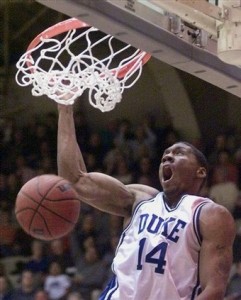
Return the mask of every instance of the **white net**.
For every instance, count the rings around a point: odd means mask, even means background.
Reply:
[[[17,68],[16,81],[21,86],[25,86],[32,85],[32,95],[37,96],[47,95],[51,99],[61,104],[70,105],[87,89],[90,104],[104,112],[112,110],[117,103],[121,101],[123,90],[134,85],[141,75],[144,58],[149,54],[124,43],[117,42],[113,36],[104,34],[94,27],[86,27],[84,30],[72,29],[53,38],[41,37],[38,45],[24,53],[17,63]]]

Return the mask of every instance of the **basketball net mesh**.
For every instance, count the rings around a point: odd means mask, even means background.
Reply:
[[[143,59],[149,60],[150,55],[143,51],[134,48],[130,45],[124,44],[121,48],[116,50],[114,46],[114,37],[110,35],[105,35],[98,39],[93,41],[91,34],[100,30],[93,27],[88,27],[84,32],[78,33],[76,29],[72,29],[65,32],[61,38],[44,36],[40,37],[39,43],[22,55],[16,65],[18,70],[16,76],[17,83],[21,86],[27,86],[32,85],[32,96],[39,96],[46,95],[51,99],[59,103],[66,105],[72,105],[77,98],[82,95],[85,90],[89,90],[89,101],[92,106],[99,109],[103,112],[110,111],[121,101],[123,90],[134,85],[142,73]],[[100,47],[102,43],[108,46],[108,55],[100,58],[96,56],[96,47]],[[83,37],[85,40],[85,49],[76,55],[73,45],[82,42]],[[130,48],[134,49],[130,54]]]

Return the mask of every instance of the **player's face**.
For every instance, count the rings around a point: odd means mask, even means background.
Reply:
[[[192,151],[191,147],[183,143],[177,143],[172,146],[166,149],[163,155],[160,166],[159,171],[160,181],[164,191],[167,195],[172,193],[178,195],[176,196],[186,193],[197,193],[198,191],[197,187],[200,185],[200,180],[201,176],[199,174],[202,169],[199,164],[195,156]],[[197,183],[197,178],[199,181],[198,186]]]

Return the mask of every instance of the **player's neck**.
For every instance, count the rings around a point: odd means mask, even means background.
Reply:
[[[180,200],[185,194],[186,193],[175,195],[168,194],[164,192],[163,195],[164,200],[166,204],[167,204],[169,208],[175,208],[177,204],[178,204]]]

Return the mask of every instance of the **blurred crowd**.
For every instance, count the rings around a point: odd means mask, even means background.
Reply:
[[[122,228],[122,218],[109,215],[82,204],[79,222],[71,234],[63,239],[46,242],[34,240],[21,229],[16,221],[14,214],[14,207],[16,196],[22,185],[35,176],[43,174],[57,174],[57,116],[53,113],[48,113],[39,120],[35,117],[22,126],[17,124],[15,118],[5,118],[0,120],[0,250],[0,300],[7,300],[76,300],[80,299],[89,300],[97,299],[100,293],[112,275],[111,264]],[[125,184],[136,183],[146,184],[162,190],[158,179],[158,170],[162,153],[165,148],[182,139],[182,134],[170,125],[164,128],[158,127],[155,118],[150,115],[143,116],[141,124],[133,124],[129,119],[110,119],[103,128],[93,130],[82,112],[76,111],[75,118],[77,140],[83,153],[88,171],[100,171],[115,177]],[[217,134],[214,140],[205,144],[202,140],[189,141],[201,150],[207,157],[210,165],[208,182],[202,193],[228,209],[234,217],[237,225],[237,233],[234,245],[233,267],[227,292],[227,300],[241,299],[241,147],[241,134],[237,129],[233,128]],[[15,269],[9,271],[8,262],[15,259]]]

